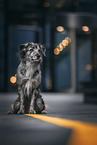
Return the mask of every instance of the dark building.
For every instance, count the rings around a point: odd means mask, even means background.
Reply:
[[[28,0],[0,0],[0,91],[6,92],[15,91],[16,89],[14,85],[10,82],[10,78],[16,74],[16,69],[19,63],[19,57],[18,48],[20,44],[33,41],[34,42],[41,43],[45,45],[47,50],[46,53],[46,57],[43,62],[42,67],[42,83],[41,87],[42,91],[46,91],[61,92],[65,91],[74,92],[78,92],[83,91],[83,84],[89,82],[93,82],[97,80],[97,1],[95,0],[45,0],[47,1],[41,0],[34,0],[36,1]]]

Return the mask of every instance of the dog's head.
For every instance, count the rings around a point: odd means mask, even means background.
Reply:
[[[20,47],[20,59],[25,61],[28,60],[32,61],[32,62],[36,61],[37,62],[41,62],[42,60],[42,55],[46,56],[45,55],[46,49],[43,45],[31,42],[25,44],[21,44]]]

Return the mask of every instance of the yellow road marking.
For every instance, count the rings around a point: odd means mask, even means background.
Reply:
[[[38,119],[39,119],[43,121],[57,125],[62,127],[66,127],[74,130],[73,131],[73,132],[68,143],[68,145],[97,145],[97,124],[87,123],[79,121],[68,120],[66,119],[59,118],[48,116],[33,114],[24,114]]]

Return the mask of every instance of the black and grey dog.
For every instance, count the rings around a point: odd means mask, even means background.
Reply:
[[[20,59],[21,61],[17,69],[17,74],[16,74],[18,89],[18,97],[16,101],[14,102],[12,111],[8,112],[10,113],[21,114],[27,113],[29,114],[40,113],[46,113],[45,109],[45,105],[41,95],[40,92],[41,75],[40,64],[42,61],[42,56],[45,55],[46,50],[44,46],[36,43],[30,42],[25,44],[20,45],[19,52],[20,50]]]

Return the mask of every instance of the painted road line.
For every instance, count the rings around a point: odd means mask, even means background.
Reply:
[[[88,123],[79,121],[70,120],[59,118],[49,116],[34,114],[25,114],[25,115],[33,117],[43,121],[57,125],[61,127],[63,127],[73,129],[73,130],[72,134],[68,143],[68,145],[97,145],[97,124]]]

